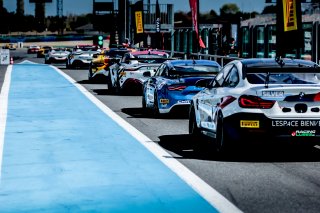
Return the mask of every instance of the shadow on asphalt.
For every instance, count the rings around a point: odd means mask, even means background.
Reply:
[[[77,81],[77,83],[82,84],[105,84],[107,83],[102,80],[97,80],[99,79],[95,80],[90,80],[92,81],[88,80],[85,80]],[[107,85],[106,86],[107,88]]]
[[[272,145],[267,142],[263,142],[259,141],[259,144],[247,144],[240,147],[236,147],[227,153],[216,153],[212,142],[209,146],[208,139],[194,139],[190,134],[183,134],[181,135],[164,135],[159,137],[160,141],[158,142],[161,147],[178,155],[183,159],[194,159],[214,161],[239,162],[256,162],[260,163],[267,162],[316,162],[320,161],[320,150],[310,146],[303,146],[295,144],[278,144],[282,141],[274,141]]]
[[[144,111],[143,108],[122,108],[121,110],[122,112],[135,118],[143,118],[162,119],[187,119],[188,117],[188,115],[184,112],[178,112],[166,114],[158,115],[154,115],[151,110]]]

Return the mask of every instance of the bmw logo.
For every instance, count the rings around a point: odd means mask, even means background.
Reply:
[[[299,98],[302,99],[305,95],[305,93],[301,92],[299,94]]]

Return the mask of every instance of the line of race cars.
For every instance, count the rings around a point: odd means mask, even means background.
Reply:
[[[320,66],[312,61],[296,59],[278,58],[253,58],[233,60],[222,67],[216,61],[201,59],[180,59],[170,58],[169,54],[164,51],[154,50],[139,50],[124,48],[112,48],[108,50],[101,50],[86,46],[75,49],[70,53],[49,51],[45,58],[46,64],[63,59],[67,68],[88,67],[88,80],[93,81],[97,78],[102,78],[108,86],[108,90],[113,93],[141,95],[142,110],[147,114],[156,117],[178,111],[184,111],[188,113],[189,127],[189,133],[200,141],[205,138],[214,145],[214,150],[218,152],[224,152],[244,143],[240,141],[268,140],[272,141],[275,138],[287,139],[309,145],[319,144],[320,132]]]

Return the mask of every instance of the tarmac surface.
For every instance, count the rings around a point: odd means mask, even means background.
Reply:
[[[0,206],[1,212],[144,212],[202,212],[240,212],[239,210],[179,163],[150,140],[120,118],[108,108],[97,100],[83,88],[56,68],[52,66],[37,64],[26,61],[8,67],[6,79],[1,86],[1,121],[3,129],[0,141]],[[1,75],[1,83],[6,66],[0,66]]]

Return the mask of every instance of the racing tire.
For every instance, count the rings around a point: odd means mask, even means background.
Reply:
[[[194,151],[200,153],[201,155],[206,154],[207,151],[211,149],[209,148],[208,147],[208,141],[201,132],[200,128],[197,125],[196,121],[195,110],[193,106],[191,105],[189,113],[189,126],[188,124],[189,133],[191,141]]]
[[[119,77],[118,75],[117,78],[117,82],[115,82],[114,89],[115,93],[121,95],[122,95],[122,89],[121,91],[119,80],[120,82]]]
[[[114,88],[112,84],[111,77],[110,74],[107,78],[107,84],[108,90],[110,93],[114,93],[114,91],[115,93]]]
[[[66,69],[71,69],[72,68],[70,64],[67,62],[66,63]]]
[[[147,109],[146,103],[145,94],[142,94],[142,114],[149,116],[150,116],[150,111],[148,107]]]
[[[190,106],[189,119],[189,134],[192,135],[193,138],[199,138],[197,137],[201,136],[201,132],[196,123],[196,119],[195,110],[193,105]]]
[[[230,139],[227,134],[225,128],[225,126],[223,120],[223,116],[221,111],[218,111],[216,123],[216,133],[215,144],[216,152],[219,153],[226,153],[230,151]]]
[[[93,81],[92,75],[93,76],[92,68],[92,64],[91,62],[89,66],[88,79],[89,81]]]
[[[160,117],[159,107],[158,105],[158,101],[157,92],[155,92],[154,95],[154,102],[152,112],[153,112],[153,116],[156,118]]]

